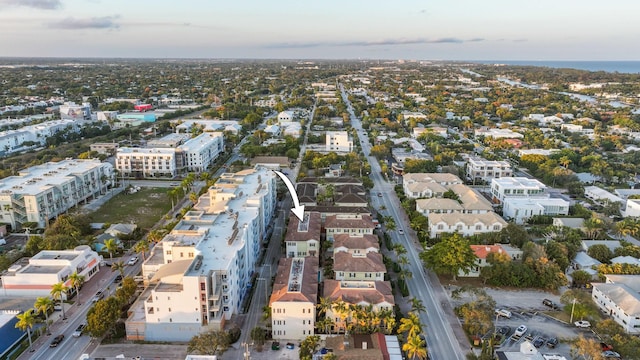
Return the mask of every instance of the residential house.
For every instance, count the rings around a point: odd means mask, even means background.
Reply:
[[[269,304],[271,311],[272,337],[276,340],[295,340],[302,341],[307,337],[314,334],[318,286],[318,257],[296,257],[294,258],[281,258],[278,267]]]
[[[481,272],[481,268],[491,265],[486,261],[490,253],[505,254],[515,261],[522,259],[522,250],[512,247],[508,247],[508,251],[500,244],[496,244],[494,245],[470,245],[476,257],[476,260],[472,268],[466,273],[461,270],[458,275],[461,277],[479,277]]]
[[[336,234],[334,238],[333,248],[334,254],[340,252],[345,252],[356,255],[374,252],[378,253],[380,250],[378,236],[376,235],[365,234],[361,236],[354,236],[347,234]]]
[[[503,161],[488,160],[477,157],[469,157],[466,168],[467,179],[474,182],[490,182],[493,178],[511,177],[513,173],[510,163]]]
[[[506,197],[503,202],[503,215],[505,219],[512,220],[517,224],[524,224],[531,218],[535,216],[548,215],[546,216],[567,215],[569,212],[570,202],[560,198],[540,197],[531,197],[527,198],[513,197]]]
[[[599,204],[603,204],[607,201],[613,203],[617,202],[624,206],[625,202],[621,197],[612,194],[612,193],[597,186],[586,186],[584,189],[585,193],[584,194],[587,198]]]
[[[335,280],[326,279],[324,283],[323,297],[328,298],[332,304],[336,304],[342,301],[348,305],[356,305],[366,307],[371,306],[371,310],[375,312],[388,311],[392,311],[395,303],[392,287],[388,281],[357,281]],[[335,306],[331,309],[327,310],[326,317],[333,319],[335,324],[332,329],[334,332],[338,329],[345,329],[347,322],[352,321],[348,317],[348,313],[345,312],[341,313]]]
[[[370,215],[344,214],[338,214],[336,215],[331,215],[326,217],[324,226],[326,233],[326,240],[333,241],[336,234],[347,234],[358,235],[373,234],[375,226]]]
[[[403,189],[406,196],[411,198],[434,197],[441,197],[447,190],[446,186],[456,184],[465,184],[458,176],[448,173],[410,173],[403,176]]]
[[[508,178],[491,179],[491,192],[492,198],[495,203],[503,203],[506,197],[522,197],[541,196],[545,191],[546,185],[535,179],[531,179],[524,177],[506,177]]]
[[[471,236],[476,234],[492,232],[499,232],[508,224],[500,216],[493,212],[486,212],[488,213],[472,214],[451,213],[443,214],[438,214],[432,213],[427,216],[429,223],[429,229],[430,237],[436,237],[444,233],[452,233],[457,232],[464,236]]]
[[[320,251],[321,229],[321,222],[320,213],[316,212],[305,212],[303,222],[294,216],[290,217],[286,235],[284,241],[286,245],[286,257],[297,257],[318,256]]]
[[[352,252],[354,253],[340,251],[334,252],[333,259],[334,260],[333,269],[336,280],[363,281],[383,281],[386,273],[386,267],[383,261],[382,253],[374,252],[360,253]]]

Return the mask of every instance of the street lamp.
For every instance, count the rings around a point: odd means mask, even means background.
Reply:
[[[574,308],[575,308],[576,298],[574,298],[572,302],[572,308],[570,318],[570,324],[574,323],[573,322]]]

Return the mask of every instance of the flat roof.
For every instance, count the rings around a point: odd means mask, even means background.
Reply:
[[[20,273],[27,274],[54,274],[59,272],[67,267],[63,265],[36,265],[30,264],[25,267],[19,270]]]
[[[58,162],[50,162],[40,165],[30,167],[19,171],[19,176],[11,176],[0,180],[0,193],[5,192],[28,194],[36,194],[46,190],[53,186],[57,186],[76,179],[70,175],[77,174],[82,174],[99,167],[104,166],[112,166],[97,159],[68,159]]]
[[[213,142],[218,138],[222,138],[223,136],[222,132],[203,132],[203,133],[194,138],[190,139],[180,146],[181,149],[187,151],[198,151],[204,148]]]

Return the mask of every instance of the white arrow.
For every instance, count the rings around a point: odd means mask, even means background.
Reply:
[[[290,209],[293,213],[300,221],[304,221],[304,210],[305,206],[299,204],[298,196],[294,187],[291,181],[287,176],[282,173],[278,171],[274,170],[275,173],[280,177],[287,187],[287,188],[291,195],[294,204],[294,208]]]

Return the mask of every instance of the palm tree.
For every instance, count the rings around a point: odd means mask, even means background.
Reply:
[[[78,304],[79,305],[81,305],[80,301],[79,294],[80,287],[84,284],[85,280],[85,276],[81,275],[79,275],[76,271],[69,276],[70,284],[74,289],[76,293]]]
[[[416,336],[420,334],[422,330],[422,326],[419,318],[416,313],[410,312],[407,317],[400,319],[400,325],[398,329],[398,333],[403,333],[407,332],[409,337]]]
[[[404,266],[408,265],[409,263],[409,261],[407,257],[403,255],[399,256],[397,261],[399,265]]]
[[[320,300],[317,305],[318,313],[319,316],[326,315],[327,310],[331,309],[332,305],[332,300],[328,297],[320,297]]]
[[[34,307],[38,313],[43,313],[45,316],[45,321],[47,325],[47,335],[51,335],[48,327],[49,321],[48,316],[50,311],[53,309],[54,305],[54,301],[49,297],[38,297],[34,304]]]
[[[147,238],[148,241],[156,243],[160,242],[166,234],[166,230],[162,229],[160,230],[153,230],[148,233]]]
[[[143,239],[135,244],[133,248],[134,251],[142,256],[142,260],[144,263],[145,259],[145,253],[150,250],[149,249],[149,242]]]
[[[68,287],[63,283],[65,282],[59,282],[53,285],[50,293],[54,300],[59,300],[62,310],[63,319],[67,318],[66,317],[64,309],[63,298],[63,294],[64,294],[66,298],[66,293],[68,289]]]
[[[111,268],[112,272],[117,271],[119,271],[121,276],[124,277],[124,275],[125,265],[123,261],[119,261],[112,264]]]
[[[398,257],[407,253],[407,251],[405,247],[401,244],[399,243],[397,243],[393,245],[392,250],[395,254],[397,258]]]
[[[343,301],[341,300],[334,304],[333,309],[340,319],[341,320],[341,324],[345,331],[346,331],[346,326],[345,321],[348,315],[349,309],[348,305]]]
[[[23,331],[27,330],[29,342],[29,352],[33,351],[32,346],[31,331],[36,321],[35,317],[33,316],[32,309],[30,309],[20,314],[15,315],[19,320],[15,325],[15,327]]]
[[[395,328],[396,322],[395,315],[392,309],[384,309],[380,311],[380,316],[384,329],[384,333],[386,334],[390,334],[392,333],[394,328]]]
[[[415,298],[413,298],[410,300],[411,304],[411,312],[413,312],[419,314],[426,311],[426,308],[423,303],[422,300]]]
[[[104,243],[104,247],[109,254],[110,255],[110,259],[112,262],[112,256],[115,251],[117,251],[118,247],[118,245],[115,238],[109,238],[111,239],[107,239]]]
[[[408,358],[413,359],[420,359],[422,360],[427,359],[427,351],[424,340],[421,339],[419,335],[408,336],[406,343],[402,345],[402,350],[406,352]]]

